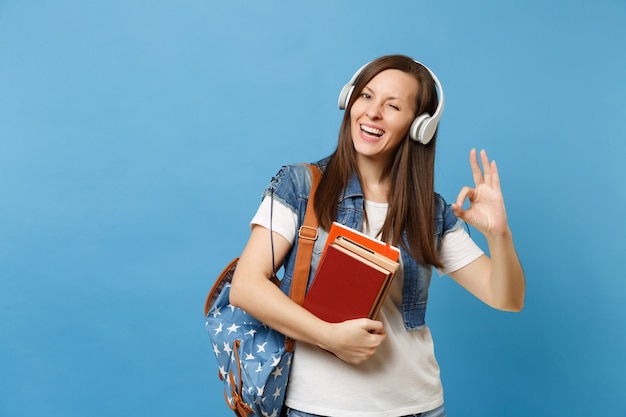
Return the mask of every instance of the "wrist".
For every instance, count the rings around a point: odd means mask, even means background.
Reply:
[[[488,241],[495,241],[493,242],[501,241],[512,240],[512,232],[508,226],[500,230],[493,230],[488,233],[485,237],[486,237]]]

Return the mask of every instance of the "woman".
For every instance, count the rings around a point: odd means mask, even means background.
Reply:
[[[335,220],[400,247],[401,267],[377,320],[359,319],[336,323],[324,322],[294,303],[268,279],[284,263],[286,281],[290,280],[293,267],[297,228],[301,222],[310,186],[306,165],[283,166],[266,191],[265,198],[252,222],[250,238],[241,256],[230,293],[231,302],[282,333],[298,341],[292,366],[286,400],[290,416],[348,416],[395,417],[413,415],[434,417],[445,416],[442,388],[431,336],[424,318],[432,266],[448,275],[485,303],[500,310],[519,311],[523,306],[524,278],[508,225],[496,164],[489,161],[485,152],[470,151],[470,163],[476,187],[463,187],[453,205],[448,205],[434,191],[434,161],[437,120],[444,104],[440,86],[438,100],[435,77],[426,67],[403,55],[391,55],[376,59],[357,72],[340,96],[340,106],[346,108],[339,135],[338,147],[331,156],[317,163],[323,174],[314,202],[321,229],[310,270],[313,277],[331,223]],[[473,242],[463,228],[459,219],[466,221],[485,235],[491,257],[486,256]],[[423,131],[415,132],[414,120],[433,114],[435,121]],[[271,268],[272,250],[269,233],[272,233],[275,266]],[[471,203],[467,209],[462,208],[466,198]]]

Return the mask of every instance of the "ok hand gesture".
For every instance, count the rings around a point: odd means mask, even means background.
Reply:
[[[479,164],[476,149],[471,149],[470,154],[470,164],[475,185],[473,188],[467,186],[463,187],[457,197],[456,202],[452,206],[454,213],[460,218],[477,229],[486,236],[498,235],[508,231],[508,224],[496,161],[489,161],[486,150],[481,150],[480,155],[482,170]],[[470,204],[467,209],[462,208],[467,198]]]

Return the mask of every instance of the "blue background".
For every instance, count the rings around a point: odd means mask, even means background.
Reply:
[[[625,415],[626,289],[621,262],[625,255],[626,53],[626,4],[625,0],[429,1],[290,2],[286,1],[27,1],[1,0],[0,17],[0,416],[232,416],[224,402],[202,315],[203,301],[217,272],[242,249],[262,190],[281,164],[319,159],[334,149],[341,113],[336,106],[338,91],[360,65],[384,53],[406,53],[427,64],[443,82],[446,98],[437,157],[437,189],[450,201],[471,179],[467,156],[471,147],[484,148],[498,161],[511,225],[527,277],[526,307],[521,314],[500,313],[487,308],[446,277],[433,279],[428,320],[435,337],[450,416],[540,416]]]

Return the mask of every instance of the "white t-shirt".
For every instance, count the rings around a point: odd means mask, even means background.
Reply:
[[[428,326],[409,332],[404,327],[401,308],[403,276],[401,265],[378,317],[384,326],[387,336],[374,355],[362,364],[351,365],[323,350],[305,343],[298,343],[295,350],[287,393],[286,404],[291,408],[314,414],[341,417],[395,417],[429,411],[443,404],[443,392],[438,364],[435,358],[433,341]],[[481,256],[483,252],[472,240],[462,227],[443,235],[439,254],[444,267],[438,271],[441,276],[459,269]],[[272,230],[280,234],[293,244],[296,236],[297,214],[274,199]],[[365,200],[369,224],[364,222],[362,232],[376,238],[385,220],[388,205]],[[269,228],[270,212],[270,198],[265,198],[250,225],[256,224]]]

